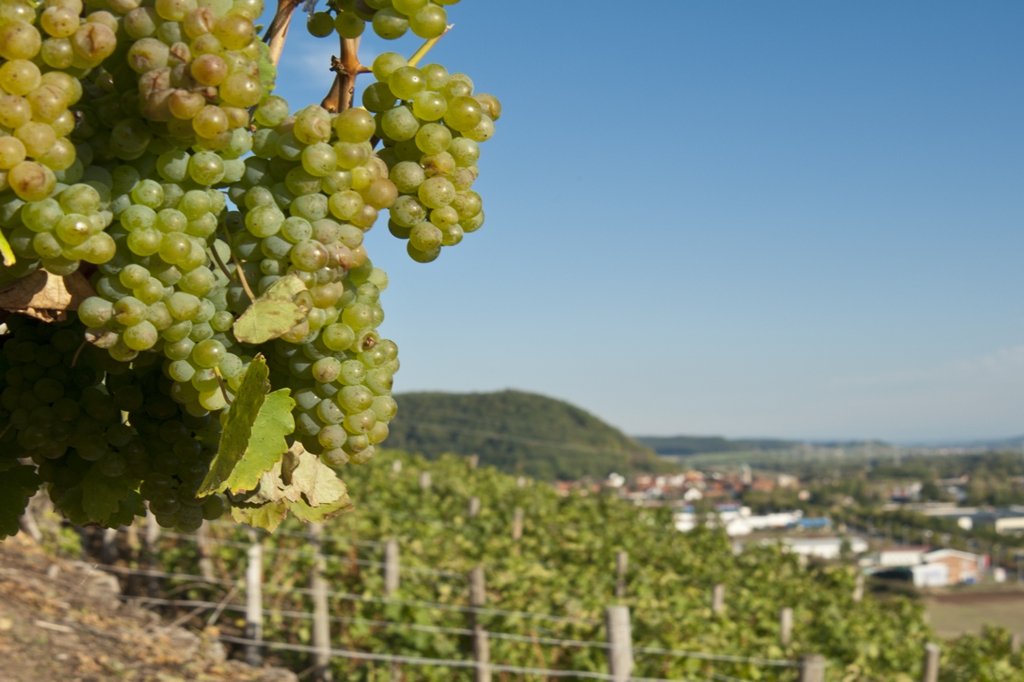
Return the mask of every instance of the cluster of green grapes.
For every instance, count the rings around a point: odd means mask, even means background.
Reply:
[[[89,176],[80,178],[87,181],[65,186],[57,185],[52,196],[25,205],[20,213],[21,225],[13,231],[9,240],[14,253],[21,261],[23,268],[35,269],[40,265],[53,274],[66,275],[78,269],[81,261],[96,264],[105,263],[115,256],[116,246],[112,237],[106,231],[114,218],[109,209],[110,190],[109,175],[101,167],[90,168]]]
[[[307,451],[317,454],[330,466],[340,466],[347,463],[363,464],[374,456],[374,446],[384,441],[388,435],[388,424],[397,414],[397,404],[391,396],[393,376],[399,369],[398,348],[393,341],[381,338],[376,328],[384,318],[379,301],[380,293],[388,286],[386,273],[368,262],[349,271],[343,281],[345,291],[339,304],[341,318],[312,333],[298,344],[280,339],[274,342],[268,357],[272,384],[291,387],[296,404],[295,416],[297,437]]]
[[[399,365],[397,344],[380,336],[387,273],[371,264],[363,241],[383,210],[389,210],[391,233],[408,240],[411,257],[426,263],[484,223],[480,197],[471,188],[478,175],[479,143],[491,138],[501,105],[491,95],[474,94],[471,80],[434,64],[419,70],[391,52],[376,59],[364,105],[335,114],[315,105],[292,113],[284,99],[271,95],[275,69],[254,25],[263,0],[92,0],[87,8],[78,0],[1,0],[0,5],[0,227],[17,260],[0,268],[0,284],[42,268],[55,275],[85,274],[94,291],[64,323],[50,325],[16,315],[9,317],[0,355],[0,456],[32,459],[59,508],[76,523],[127,524],[147,503],[161,525],[188,531],[224,512],[223,499],[195,497],[215,454],[222,419],[255,356],[266,356],[273,388],[290,388],[296,402],[294,439],[330,466],[367,462],[398,410],[390,390]],[[444,32],[447,0],[334,0],[328,13],[313,16],[345,34],[371,19],[378,34],[393,39],[408,29],[428,39]],[[258,345],[238,341],[234,323],[276,282],[287,275],[305,285],[292,299],[308,313],[280,338]]]
[[[400,38],[410,30],[419,37],[429,39],[442,35],[447,27],[447,13],[443,6],[457,4],[460,0],[330,0],[329,5],[334,14],[329,11],[315,12],[310,15],[307,25],[311,34],[317,37],[325,37],[336,31],[341,37],[351,39],[361,36],[365,29],[366,22],[370,22],[374,31],[379,37],[389,40]]]
[[[0,70],[0,191],[10,187],[21,201],[36,201],[50,197],[59,181],[55,173],[70,168],[76,157],[74,146],[68,138],[76,124],[75,115],[68,109],[81,99],[84,90],[77,77],[84,71],[97,66],[114,53],[117,43],[118,21],[111,13],[99,10],[86,12],[82,0],[47,0],[42,6],[26,2],[4,2],[0,14],[0,56],[4,60]]]
[[[232,351],[242,351],[230,332],[236,318],[228,309],[227,296],[230,270],[221,270],[213,263],[213,253],[223,261],[230,258],[230,247],[215,237],[220,217],[225,213],[226,201],[222,192],[204,186],[182,190],[183,185],[139,178],[131,166],[118,166],[113,170],[124,180],[115,210],[116,225],[109,231],[118,250],[114,259],[100,266],[91,281],[98,295],[82,301],[78,315],[116,360],[131,361],[147,350],[161,353],[166,359],[165,374],[174,381],[175,397],[196,417],[225,407],[232,394],[221,386],[221,380],[235,391],[249,361]]]
[[[463,73],[450,74],[442,65],[430,64],[420,69],[409,65],[406,59],[397,53],[382,53],[373,62],[373,73],[377,81],[365,89],[362,102],[368,111],[375,112],[377,132],[385,147],[379,154],[389,168],[389,177],[401,194],[391,208],[389,230],[397,237],[408,240],[408,253],[417,262],[429,262],[437,258],[442,247],[458,244],[465,234],[479,229],[484,221],[481,196],[470,188],[478,177],[479,143],[489,140],[494,135],[494,122],[501,114],[501,103],[490,94],[473,94],[473,82]]]
[[[257,38],[254,22],[263,10],[262,0],[211,0],[198,7],[195,0],[162,0],[142,6],[131,0],[132,7],[123,18],[124,31],[133,39],[124,62],[112,75],[115,81],[123,80],[138,96],[129,106],[135,117],[143,117],[150,122],[163,122],[170,137],[201,149],[216,151],[229,146],[234,138],[231,132],[249,125],[249,108],[258,104],[264,96],[265,82],[272,74],[265,65],[267,46]],[[139,130],[141,143],[149,129],[143,122],[136,119],[119,124]],[[147,145],[141,144],[140,155]]]
[[[240,229],[234,233],[232,247],[256,272],[262,292],[285,273],[294,272],[310,289],[314,308],[327,314],[342,292],[337,285],[348,269],[362,265],[367,257],[362,236],[375,224],[380,210],[390,207],[398,193],[387,177],[387,167],[374,155],[370,139],[376,127],[372,117],[366,110],[350,109],[336,116],[315,104],[289,117],[287,105],[282,98],[272,97],[257,109],[255,119],[259,128],[254,135],[253,158],[246,159],[246,171],[241,181],[228,192],[240,212],[228,215],[228,224],[239,223]],[[312,313],[311,330],[322,327],[321,313]]]
[[[0,369],[3,373],[5,389],[0,394],[0,441],[4,457],[31,458],[46,483],[54,504],[74,522],[130,523],[145,498],[162,526],[194,531],[204,518],[218,518],[224,511],[224,501],[216,496],[197,500],[195,494],[211,462],[219,431],[219,422],[210,416],[198,417],[180,413],[179,404],[169,398],[171,382],[161,375],[158,362],[122,363],[85,341],[85,326],[73,318],[65,323],[50,324],[14,314],[6,319],[7,333],[1,337]],[[106,516],[97,519],[97,509],[106,507]]]
[[[175,527],[184,532],[197,530],[204,519],[211,520],[221,517],[225,508],[224,500],[218,496],[196,497],[216,453],[220,432],[220,422],[210,413],[198,415],[185,411],[181,395],[174,390],[184,384],[172,382],[162,370],[156,355],[146,354],[146,361],[132,363],[131,370],[120,375],[108,375],[107,384],[115,398],[127,392],[136,399],[128,411],[128,422],[139,435],[145,445],[146,454],[130,461],[132,475],[142,479],[138,491],[156,517],[158,524],[164,527]]]
[[[242,273],[258,283],[257,291],[264,292],[283,275],[295,274],[308,288],[296,297],[309,306],[308,316],[274,343],[268,356],[272,371],[271,384],[293,388],[298,404],[296,415],[297,435],[308,451],[320,454],[331,465],[366,462],[387,434],[387,423],[395,414],[394,401],[390,398],[391,378],[398,366],[396,345],[375,331],[385,318],[378,298],[387,285],[387,273],[369,263],[363,242],[364,232],[373,227],[380,211],[391,206],[398,194],[383,162],[374,155],[370,140],[377,126],[370,112],[353,108],[335,116],[318,106],[309,106],[291,117],[285,100],[272,96],[255,111],[254,156],[247,159],[244,177],[228,191],[239,211],[229,213],[225,222],[237,228],[232,239],[233,251],[242,262]],[[244,290],[236,285],[227,296],[241,310],[246,304]],[[368,400],[341,401],[358,386]],[[369,411],[375,397],[385,398],[390,407],[378,399],[376,412]]]

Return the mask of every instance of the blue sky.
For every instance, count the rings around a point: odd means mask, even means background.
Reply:
[[[399,344],[403,364],[395,390],[488,391],[511,387],[567,399],[632,434],[710,434],[812,438],[878,437],[897,441],[1001,437],[1024,433],[1024,229],[1024,2],[649,2],[464,0],[448,10],[454,27],[428,58],[466,73],[505,104],[496,137],[484,145],[477,185],[489,217],[485,226],[427,266],[413,263],[381,223],[366,238],[372,259],[391,274],[383,332]],[[282,60],[278,91],[297,108],[322,99],[332,80],[327,68],[336,40],[311,38],[298,17]],[[383,50],[412,53],[421,41],[410,37],[388,44],[369,34],[362,49],[364,63]]]

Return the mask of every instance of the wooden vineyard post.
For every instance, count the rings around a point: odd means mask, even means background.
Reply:
[[[432,483],[430,471],[422,471],[419,475],[419,487],[424,491],[428,490],[431,486]]]
[[[473,612],[471,616],[474,659],[478,665],[475,669],[474,682],[491,682],[489,635],[480,620],[477,613]],[[486,601],[485,577],[483,566],[477,566],[470,571],[469,575],[470,605],[477,608],[483,607]]]
[[[30,509],[26,507],[25,511],[19,518],[19,529],[33,539],[32,540],[38,544],[42,542],[43,537],[41,532]]]
[[[807,654],[802,657],[799,678],[799,682],[825,682],[825,657],[819,654]]]
[[[616,553],[616,587],[615,594],[616,598],[621,599],[625,598],[626,594],[626,574],[628,566],[628,552],[621,550]]]
[[[114,528],[104,528],[102,535],[102,554],[104,563],[108,565],[112,565],[118,557],[117,541],[118,529]]]
[[[400,581],[400,569],[399,546],[397,540],[389,540],[385,543],[384,562],[384,572],[385,594],[390,596],[399,589]]]
[[[520,507],[516,507],[514,510],[512,528],[512,539],[516,541],[521,540],[523,532],[524,510]]]
[[[717,615],[723,613],[725,609],[725,584],[716,584],[713,589],[712,608],[713,613]]]
[[[470,470],[474,470],[478,468],[479,462],[479,457],[477,454],[469,455],[467,463]]]
[[[927,643],[925,646],[924,663],[922,677],[922,682],[938,682],[939,678],[940,660],[941,650],[939,646],[933,643]]]
[[[793,623],[793,609],[789,607],[783,607],[780,612],[780,643],[784,646],[788,646],[791,642]]]
[[[865,579],[863,573],[857,573],[855,588],[853,594],[853,601],[858,602],[862,601],[864,595],[865,583]]]
[[[468,504],[468,517],[473,518],[477,516],[480,512],[481,508],[481,502],[478,497],[474,496],[469,499]]]
[[[196,539],[199,569],[202,577],[207,580],[214,580],[214,569],[213,560],[211,554],[211,542],[209,526],[209,522],[205,519],[196,533]]]
[[[157,545],[160,535],[160,528],[156,521],[155,515],[147,509],[146,524],[146,529],[144,538],[146,558],[145,565],[146,569],[150,571],[155,571],[157,567],[156,555],[157,549]],[[160,585],[158,577],[151,574],[147,576],[147,592],[149,597],[158,597],[160,592]]]
[[[310,531],[314,555],[311,579],[311,588],[314,607],[312,626],[313,647],[317,650],[314,654],[313,679],[317,682],[333,682],[333,674],[331,668],[331,646],[330,623],[328,604],[328,584],[324,575],[326,568],[326,560],[322,552],[322,524],[310,523]]]
[[[606,627],[609,647],[608,652],[609,672],[615,682],[628,682],[633,672],[633,649],[631,637],[630,615],[629,608],[625,606],[608,606],[606,610]]]
[[[262,663],[262,652],[259,644],[262,640],[262,622],[263,614],[262,603],[263,557],[262,544],[257,540],[249,548],[247,554],[247,564],[245,580],[246,608],[246,615],[245,638],[253,643],[246,644],[246,662],[250,665],[259,667]]]
[[[126,542],[128,553],[127,555],[128,559],[127,564],[129,568],[136,569],[140,568],[139,561],[139,551],[140,545],[138,527],[139,524],[133,523],[126,528]],[[135,595],[139,594],[139,575],[132,573],[126,576],[126,586],[125,593]]]

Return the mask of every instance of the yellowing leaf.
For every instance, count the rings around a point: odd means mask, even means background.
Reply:
[[[16,264],[16,258],[10,245],[5,236],[0,231],[0,256],[2,256],[3,266],[10,267]]]
[[[301,500],[290,504],[289,508],[293,515],[298,519],[308,523],[320,523],[328,519],[350,511],[354,508],[346,494],[343,499],[340,499],[331,504],[327,504],[316,507],[311,507]]]
[[[243,343],[259,344],[280,337],[302,321],[309,312],[309,306],[303,302],[295,302],[294,297],[299,293],[306,290],[305,284],[293,273],[280,278],[239,317],[234,324],[233,331],[236,338]]]
[[[281,497],[292,502],[299,502],[304,498],[310,506],[315,507],[326,504],[332,504],[343,497],[347,500],[347,486],[340,480],[335,472],[321,462],[320,458],[307,452],[303,448],[298,457],[298,465],[291,473],[289,484],[281,490]],[[295,452],[294,447],[291,453]]]
[[[296,443],[260,478],[258,491],[243,500],[233,501],[232,513],[235,519],[272,531],[290,511],[299,519],[309,522],[318,522],[351,510],[352,506],[345,483],[338,478],[334,471],[322,463],[318,457],[305,451],[301,444]]]
[[[231,515],[238,522],[247,524],[253,527],[262,528],[272,533],[287,516],[288,506],[282,503],[268,503],[263,505],[254,507],[231,507]]]

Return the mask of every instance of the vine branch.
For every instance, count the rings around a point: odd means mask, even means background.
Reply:
[[[367,73],[372,70],[359,62],[358,52],[360,37],[352,39],[340,38],[341,58],[332,57],[331,71],[335,72],[336,76],[329,92],[321,104],[323,108],[334,113],[339,113],[352,107],[354,98],[356,76],[362,73]]]
[[[287,35],[293,15],[302,0],[279,0],[275,15],[266,32],[264,38],[269,47],[270,56],[275,66],[279,63],[284,47]]]

